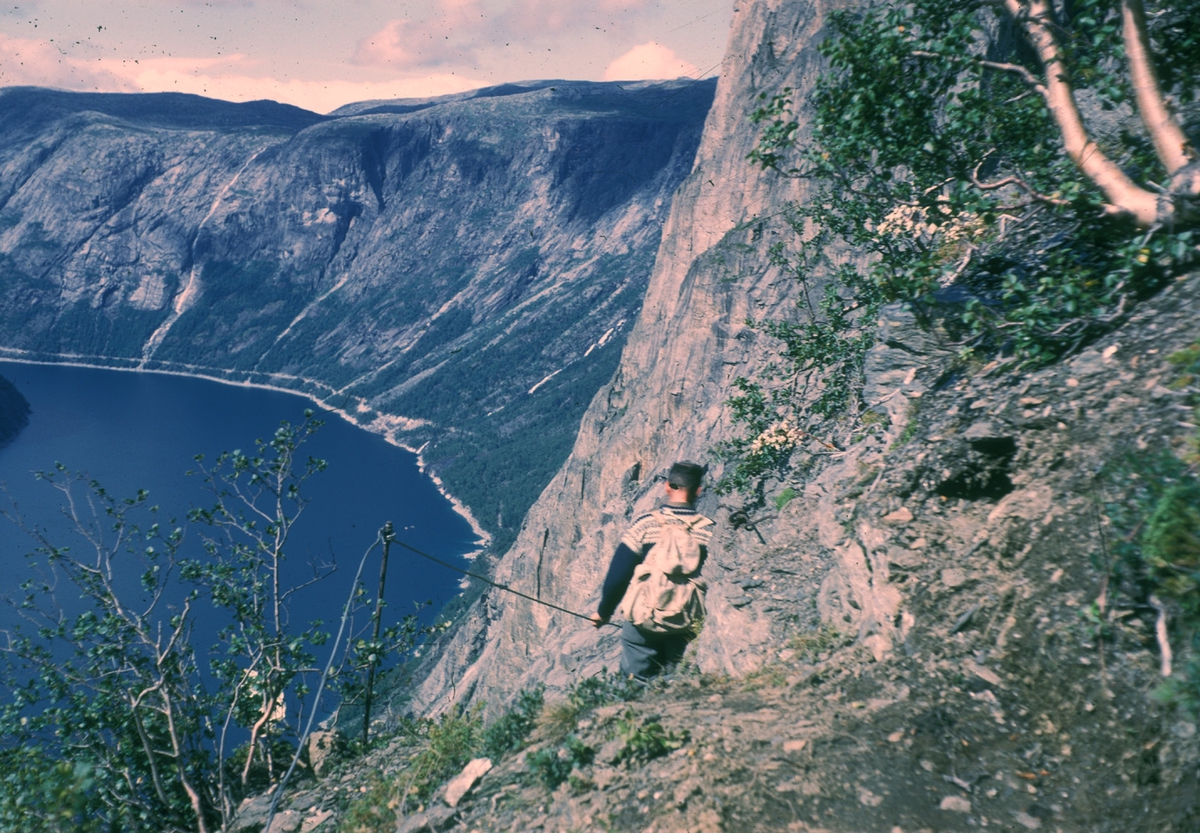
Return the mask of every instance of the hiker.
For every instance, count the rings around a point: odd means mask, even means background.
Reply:
[[[607,623],[624,596],[622,612],[627,620],[622,626],[621,671],[642,682],[677,665],[704,614],[703,597],[705,586],[699,577],[712,535],[713,521],[695,510],[705,467],[683,460],[670,468],[665,486],[667,501],[655,511],[638,517],[624,535],[613,556],[604,582],[598,610],[590,617],[596,629]]]

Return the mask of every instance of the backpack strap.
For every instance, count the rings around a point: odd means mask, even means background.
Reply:
[[[700,513],[696,513],[690,516],[677,514],[671,511],[665,506],[660,509],[660,515],[664,517],[668,517],[683,523],[688,527],[689,531],[698,529],[702,529],[715,524],[715,521]]]

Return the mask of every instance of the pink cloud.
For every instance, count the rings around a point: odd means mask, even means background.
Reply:
[[[646,80],[671,79],[683,76],[696,76],[699,71],[697,67],[677,57],[673,50],[659,43],[652,41],[634,47],[609,64],[603,76],[603,80]]]
[[[489,23],[480,0],[438,0],[432,13],[422,20],[402,19],[392,20],[380,30],[360,41],[351,60],[356,64],[370,66],[387,66],[408,68],[437,66],[472,60],[476,52],[478,39]]]
[[[461,49],[454,48],[461,40],[450,41],[456,35],[450,28],[435,21],[392,20],[382,29],[360,41],[351,59],[352,63],[365,66],[391,66],[401,68],[430,67],[451,63],[463,53]]]
[[[69,56],[52,42],[8,37],[0,33],[0,86],[19,85],[31,85],[80,90],[131,91],[137,88],[106,69],[94,67],[90,62]]]
[[[409,18],[392,20],[381,29],[360,41],[351,60],[357,65],[402,68],[434,67],[476,62],[483,47],[510,42],[527,44],[548,41],[552,37],[574,32],[591,34],[599,30],[610,33],[631,28],[638,11],[652,7],[652,0],[603,0],[585,7],[557,0],[510,0],[501,7],[485,6],[482,0],[435,0],[432,10],[421,19]]]
[[[254,73],[251,63],[239,60],[240,56],[226,56],[220,59],[186,58],[157,58],[138,62],[122,61],[104,62],[105,66],[121,77],[127,88],[148,92],[168,91],[189,93],[236,102],[266,99],[292,104],[320,113],[326,113],[348,103],[367,100],[445,95],[483,86],[485,82],[460,75],[430,73],[408,78],[379,81],[355,81],[339,79],[312,81],[285,79]]]

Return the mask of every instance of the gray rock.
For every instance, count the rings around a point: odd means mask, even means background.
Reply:
[[[394,833],[436,833],[449,828],[452,824],[457,813],[455,809],[441,804],[434,804],[424,811],[399,818]]]
[[[444,800],[449,807],[456,808],[458,804],[465,795],[493,766],[492,761],[487,758],[479,758],[471,760],[459,775],[455,776],[446,786]]]
[[[345,747],[345,736],[337,730],[317,731],[310,733],[307,745],[310,766],[314,774],[321,776],[326,773]]]
[[[271,824],[266,833],[294,833],[301,828],[303,821],[303,816],[301,812],[291,809],[277,812],[273,818]]]

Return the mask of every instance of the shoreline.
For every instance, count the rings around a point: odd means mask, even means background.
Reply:
[[[349,397],[343,407],[332,405],[312,393],[264,383],[248,381],[237,381],[203,372],[127,366],[113,366],[88,360],[89,357],[67,354],[60,360],[26,358],[18,354],[26,353],[15,348],[0,347],[0,361],[32,365],[77,367],[139,373],[151,373],[201,379],[231,386],[260,389],[295,395],[308,400],[323,410],[333,413],[356,428],[381,436],[387,443],[414,455],[419,472],[432,481],[438,491],[451,505],[454,511],[466,521],[478,539],[476,549],[462,556],[471,561],[491,544],[491,535],[483,529],[466,505],[447,490],[443,481],[429,469],[423,454],[425,444],[416,449],[393,436],[395,431],[406,430],[406,426],[418,427],[430,423],[397,415],[381,414],[369,423],[361,423],[355,420],[345,406],[349,404]],[[303,383],[328,387],[319,382],[298,377],[292,377]],[[130,362],[135,360],[116,357],[113,361]],[[366,410],[370,408],[360,401],[356,400]],[[228,371],[239,373],[247,371]]]

